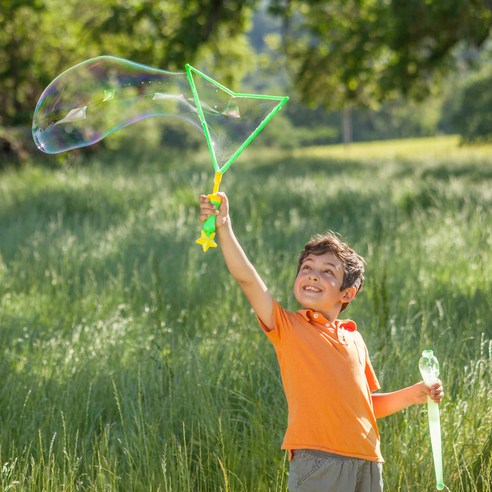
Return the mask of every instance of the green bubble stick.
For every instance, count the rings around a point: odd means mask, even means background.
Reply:
[[[204,133],[215,173],[214,190],[209,199],[217,209],[220,205],[220,198],[217,194],[222,176],[245,149],[288,101],[288,97],[257,94],[236,93],[232,91],[190,65],[186,65],[186,71],[196,108]],[[204,252],[217,245],[214,240],[215,234],[215,216],[211,216],[203,225],[200,238],[196,242],[202,246]]]
[[[443,474],[442,455],[441,437],[439,407],[437,403],[433,402],[429,395],[427,398],[428,416],[429,426],[433,456],[436,480],[436,490],[444,490]],[[422,352],[422,356],[419,361],[419,369],[425,384],[429,387],[437,382],[439,373],[439,364],[437,358],[433,355],[433,351],[427,349]]]

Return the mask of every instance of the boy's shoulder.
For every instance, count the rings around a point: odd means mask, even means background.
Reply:
[[[349,332],[356,333],[362,338],[357,329],[357,323],[353,320],[348,318],[342,319],[337,319],[331,322],[321,313],[309,308],[302,308],[295,311],[286,308],[274,299],[273,301],[274,309],[274,313],[281,314],[282,312],[284,316],[292,320],[297,320],[300,322],[306,322],[320,324],[327,326],[333,326],[339,329],[345,330]]]

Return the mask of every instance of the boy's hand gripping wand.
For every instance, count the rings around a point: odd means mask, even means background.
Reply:
[[[429,426],[433,456],[436,480],[436,490],[444,490],[442,456],[441,437],[439,408],[437,403],[433,402],[429,396],[427,398],[428,416]],[[439,364],[437,359],[433,354],[433,350],[424,350],[419,361],[419,369],[426,386],[429,387],[438,381],[439,370]]]
[[[202,226],[200,238],[196,240],[196,243],[201,245],[205,253],[210,248],[214,248],[218,246],[214,239],[216,234],[216,216],[210,215],[204,222]],[[222,172],[215,172],[214,181],[213,193],[208,195],[209,200],[218,210],[221,203],[221,198],[218,193],[222,177]]]

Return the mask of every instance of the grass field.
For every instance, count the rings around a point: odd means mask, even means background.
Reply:
[[[204,254],[194,242],[199,233],[197,194],[211,191],[213,173],[207,156],[168,156],[136,147],[117,152],[104,151],[50,169],[34,165],[0,174],[0,458],[2,491],[286,491],[288,464],[280,447],[286,420],[286,407],[273,349],[261,331],[242,294],[226,272],[218,249]],[[450,491],[492,492],[492,287],[492,147],[461,148],[454,137],[307,149],[289,153],[249,148],[224,177],[222,189],[229,194],[236,234],[275,296],[289,308],[296,309],[291,292],[298,252],[311,234],[330,228],[338,232],[368,260],[366,288],[346,312],[359,324],[384,391],[391,391],[418,381],[418,359],[423,348],[432,348],[440,361],[446,396],[441,408],[445,482]],[[416,406],[380,421],[387,491],[434,491],[433,469],[425,408]]]

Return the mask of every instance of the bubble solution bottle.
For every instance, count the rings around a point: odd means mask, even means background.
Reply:
[[[429,427],[430,431],[435,471],[436,479],[436,486],[437,490],[444,490],[442,456],[441,440],[440,423],[439,408],[437,403],[433,402],[429,395],[427,399]],[[427,349],[422,352],[422,356],[419,361],[419,367],[421,375],[427,387],[429,387],[437,382],[439,373],[439,364],[437,359],[433,354],[432,350]]]

